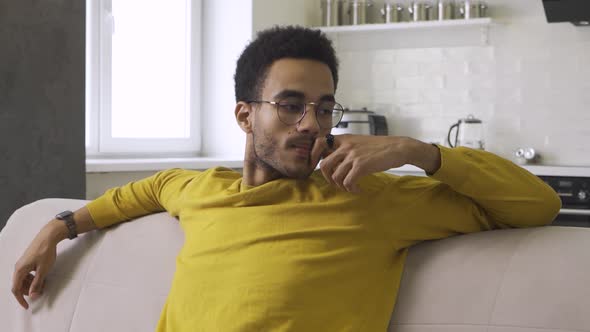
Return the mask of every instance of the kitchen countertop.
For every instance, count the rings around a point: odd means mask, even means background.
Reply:
[[[155,171],[175,167],[191,169],[205,169],[217,166],[223,166],[233,168],[243,168],[243,160],[236,158],[232,159],[224,158],[167,158],[147,159],[88,159],[86,162],[86,173],[114,172]],[[521,165],[535,175],[556,176],[590,177],[590,166],[586,167],[563,166],[543,165]],[[420,168],[410,165],[404,165],[404,166],[388,170],[387,172],[402,175],[416,175],[425,176],[425,173]]]
[[[526,169],[532,173],[536,175],[547,176],[561,176],[584,177],[590,177],[590,167],[563,166],[543,165],[523,165],[522,167]]]
[[[545,165],[519,165],[522,167],[532,173],[538,176],[562,176],[585,177],[590,177],[590,167],[561,166]],[[425,175],[422,169],[411,165],[405,165],[398,168],[388,170],[388,173],[391,173],[403,175]]]

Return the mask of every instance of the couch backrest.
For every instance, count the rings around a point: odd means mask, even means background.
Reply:
[[[459,236],[443,240],[422,243],[410,249],[395,310],[390,325],[390,332],[481,332],[485,331],[504,332],[512,331],[525,332],[590,331],[590,261],[586,257],[590,251],[590,229],[551,227],[502,230]],[[172,281],[176,256],[182,245],[184,238],[177,221],[166,213],[154,214],[98,232],[90,232],[73,241],[59,243],[57,263],[48,277],[44,296],[32,303],[29,310],[22,309],[10,293],[12,273],[15,263],[40,228],[57,213],[67,209],[76,210],[88,201],[63,199],[44,199],[25,206],[14,213],[0,235],[0,295],[1,331],[27,332],[31,331],[152,331],[155,327]]]
[[[557,332],[590,331],[590,228],[545,226],[536,228],[498,230],[464,235],[437,241],[423,242],[409,251],[395,309],[390,324],[390,331],[401,332],[447,332],[451,331],[470,332]]]

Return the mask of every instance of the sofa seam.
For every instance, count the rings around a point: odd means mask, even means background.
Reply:
[[[79,293],[76,299],[76,301],[68,326],[67,330],[68,332],[72,332],[72,324],[77,311],[82,292],[90,271],[92,267],[96,264],[96,257],[101,253],[102,247],[102,241],[103,243],[105,237],[107,236],[108,232],[104,232],[99,242],[97,252],[95,256],[94,256],[85,273],[83,278],[81,280],[80,288]]]
[[[500,293],[504,286],[507,273],[509,268],[512,264],[513,260],[515,256],[519,250],[524,244],[532,235],[536,230],[530,228],[528,233],[525,237],[520,239],[518,243],[515,247],[506,265],[498,288],[494,297],[492,308],[488,317],[487,327],[486,328],[486,332],[489,332],[490,324],[491,326],[491,321],[496,311],[497,305],[497,301]]]
[[[392,324],[392,326],[433,326],[431,325],[442,326],[484,326],[488,328],[493,327],[511,328],[533,329],[553,331],[566,332],[590,332],[590,330],[569,329],[555,328],[528,326],[515,325],[499,324],[492,325],[488,323],[489,324],[480,324],[458,323],[401,323],[399,324]]]

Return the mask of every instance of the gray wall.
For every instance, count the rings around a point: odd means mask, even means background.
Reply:
[[[45,1],[23,0],[0,0],[0,229],[13,211],[19,207],[41,198],[55,197],[84,199],[85,194],[85,83],[85,0],[59,0]]]

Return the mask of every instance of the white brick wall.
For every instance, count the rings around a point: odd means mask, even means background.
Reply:
[[[363,40],[358,48],[354,47],[354,36],[339,40],[348,44],[340,50],[341,66],[341,82],[337,97],[345,106],[359,107],[365,106],[387,116],[391,134],[410,136],[427,141],[446,142],[447,130],[458,119],[472,113],[484,121],[486,149],[510,159],[516,147],[529,146],[539,150],[547,164],[590,166],[590,101],[590,28],[577,28],[567,23],[553,24],[546,23],[541,1],[533,0],[489,0],[492,15],[497,23],[490,29],[490,45],[463,45],[452,47],[399,48],[395,42],[383,43],[386,38],[395,40],[401,32],[391,32],[389,36],[381,36],[372,40],[365,35],[359,35]],[[431,45],[440,45],[441,34],[439,30],[431,40]],[[420,43],[428,45],[428,39]]]

